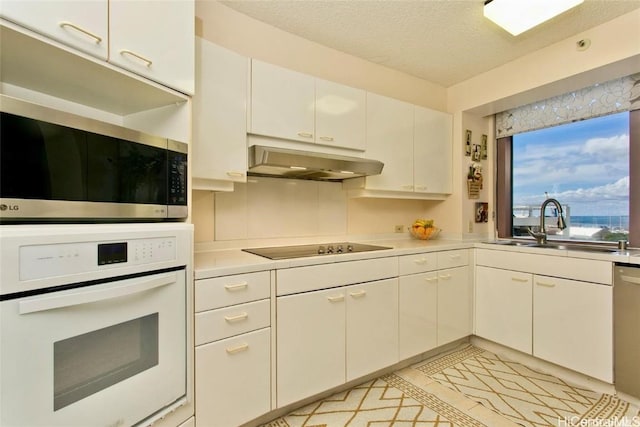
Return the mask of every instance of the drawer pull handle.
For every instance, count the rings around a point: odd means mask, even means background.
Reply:
[[[427,282],[434,282],[438,280],[438,277],[436,276],[432,277],[425,278],[426,283]]]
[[[556,286],[555,283],[543,282],[538,281],[538,282],[535,283],[539,286],[547,287],[551,288]]]
[[[412,185],[403,185],[402,188],[408,190],[413,190],[414,186]]]
[[[245,351],[249,349],[249,345],[245,343],[234,347],[230,347],[226,348],[226,352],[229,354],[236,354]]]
[[[528,282],[528,279],[526,278],[512,277],[511,280],[515,282],[519,282],[524,283]]]
[[[125,55],[129,55],[140,60],[141,61],[145,63],[147,68],[151,67],[152,63],[153,62],[149,59],[145,57],[130,50],[124,49],[120,50],[120,54],[124,56]]]
[[[96,45],[102,42],[102,38],[99,36],[74,24],[66,21],[64,21],[59,23],[59,26],[64,29],[64,28],[68,27],[73,29],[92,38],[96,41]]]
[[[351,297],[356,298],[362,297],[366,295],[366,291],[364,290],[360,290],[356,292],[351,292],[350,295]]]
[[[248,313],[244,312],[237,315],[231,316],[226,316],[224,317],[226,321],[230,323],[244,320],[248,319]]]
[[[424,258],[421,258],[413,261],[417,264],[422,265],[423,265],[428,263],[428,259]]]
[[[298,132],[297,135],[301,137],[308,138],[312,138],[313,136],[313,134],[308,132]]]
[[[439,276],[440,279],[447,280],[451,279],[452,276],[449,274],[444,274]]]
[[[247,288],[248,287],[248,283],[246,282],[240,282],[242,283],[234,284],[229,284],[224,286],[226,290],[231,291],[235,291]]]
[[[453,254],[448,256],[452,259],[460,259],[461,255],[459,254]]]
[[[225,173],[230,177],[237,177],[239,178],[244,177],[244,173],[235,171],[229,171]]]
[[[329,136],[320,136],[320,139],[323,141],[334,141],[334,138]]]
[[[339,302],[344,300],[344,295],[342,294],[338,295],[336,295],[327,297],[327,299],[331,302]]]

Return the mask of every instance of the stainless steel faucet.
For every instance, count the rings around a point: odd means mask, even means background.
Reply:
[[[540,232],[535,232],[528,228],[528,232],[531,236],[535,238],[538,244],[547,244],[547,235],[545,225],[545,212],[546,208],[549,203],[553,203],[557,207],[558,217],[557,226],[560,230],[564,230],[566,228],[566,224],[565,220],[563,216],[563,212],[561,204],[554,198],[547,198],[542,204],[540,210]]]

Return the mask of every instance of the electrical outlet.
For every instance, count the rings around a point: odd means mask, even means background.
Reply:
[[[470,220],[468,222],[468,233],[472,233],[473,231],[473,222],[474,221]]]
[[[402,225],[395,225],[394,228],[395,233],[402,233],[404,230],[404,226]]]

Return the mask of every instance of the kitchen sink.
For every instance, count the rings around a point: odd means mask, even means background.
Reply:
[[[511,246],[535,248],[539,248],[561,250],[576,251],[600,253],[617,253],[620,251],[616,248],[580,244],[550,243],[541,243],[513,240],[498,240],[500,241],[489,242],[487,243],[505,246]]]

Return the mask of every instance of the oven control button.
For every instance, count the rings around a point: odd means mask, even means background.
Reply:
[[[320,254],[325,254],[326,251],[324,246],[319,246],[317,253]]]

